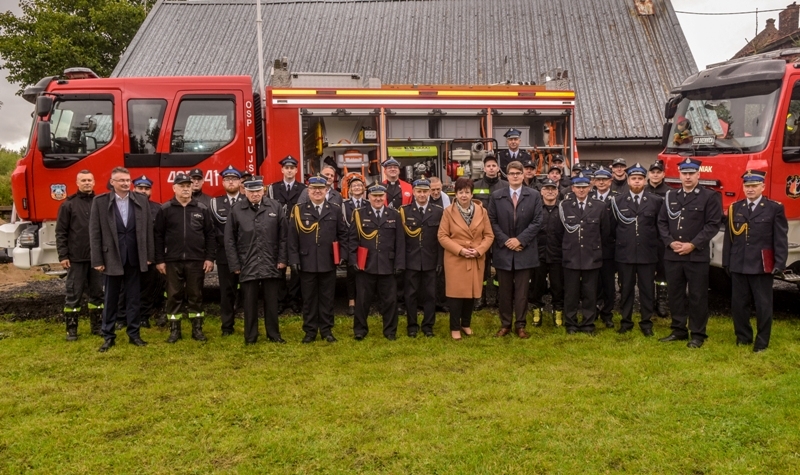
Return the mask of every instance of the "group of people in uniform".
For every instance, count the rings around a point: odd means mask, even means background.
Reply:
[[[83,169],[77,176],[78,191],[60,207],[56,229],[59,259],[67,272],[65,313],[67,340],[77,340],[78,317],[85,299],[92,333],[103,336],[102,353],[115,345],[116,331],[125,327],[131,344],[145,346],[139,332],[163,305],[163,316],[155,323],[169,326],[169,344],[182,339],[181,320],[189,318],[193,340],[204,341],[203,281],[216,264],[219,280],[222,336],[233,335],[236,311],[243,311],[245,344],[255,344],[259,336],[259,313],[263,314],[267,340],[283,344],[278,316],[287,307],[303,315],[303,343],[337,341],[333,331],[337,267],[347,266],[348,314],[353,315],[353,338],[361,341],[369,335],[368,316],[373,305],[381,316],[383,337],[396,340],[400,313],[406,313],[406,335],[433,337],[437,310],[450,313],[451,339],[470,337],[473,310],[497,304],[500,326],[495,335],[528,338],[528,317],[535,328],[543,325],[548,294],[553,324],[571,334],[594,335],[597,321],[624,334],[635,329],[633,310],[637,292],[640,305],[639,329],[646,338],[654,335],[652,317],[672,315],[671,333],[660,341],[688,340],[687,347],[699,349],[707,338],[709,243],[719,230],[723,213],[720,194],[699,185],[700,161],[689,157],[679,164],[681,188],[666,187],[660,161],[647,168],[615,158],[610,169],[573,167],[571,176],[563,177],[563,156],[553,155],[546,177],[538,179],[531,156],[518,148],[518,130],[507,133],[509,149],[485,158],[483,179],[458,178],[451,204],[438,178],[421,178],[410,183],[400,179],[400,164],[391,157],[382,164],[385,180],[369,184],[358,174],[347,175],[347,199],[334,188],[338,170],[328,166],[305,184],[296,180],[298,161],[289,155],[280,162],[283,179],[270,185],[231,166],[219,171],[225,194],[212,198],[202,192],[203,172],[177,173],[172,186],[174,196],[161,205],[149,200],[152,183],[145,175],[135,179],[121,166],[111,171],[110,192],[95,196],[92,172]],[[725,267],[731,275],[736,342],[762,352],[769,344],[772,314],[772,277],[784,270],[788,250],[786,218],[781,204],[763,196],[765,172],[749,170],[742,176],[745,199],[730,205],[723,249]],[[619,292],[621,320],[617,329],[612,312]],[[750,307],[754,304],[757,321],[755,338],[750,323]]]

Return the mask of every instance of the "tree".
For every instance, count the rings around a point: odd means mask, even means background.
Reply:
[[[20,0],[21,16],[17,17],[11,12],[0,13],[0,56],[5,62],[9,82],[20,85],[20,93],[25,87],[37,83],[42,77],[60,75],[65,68],[81,66],[90,68],[102,77],[109,75],[146,16],[146,11],[156,0]]]

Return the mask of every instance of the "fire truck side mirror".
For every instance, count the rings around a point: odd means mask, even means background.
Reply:
[[[663,125],[662,136],[661,146],[663,150],[667,147],[671,133],[672,125],[674,125],[670,122],[667,122]]]
[[[678,105],[681,100],[681,96],[674,96],[669,99],[665,106],[664,118],[668,120],[672,119],[675,115]]]
[[[40,121],[37,125],[37,146],[38,150],[42,153],[49,153],[52,147],[51,136],[50,121]]]
[[[38,117],[42,118],[47,117],[50,113],[53,107],[54,102],[52,97],[43,95],[39,95],[36,100],[36,109]]]

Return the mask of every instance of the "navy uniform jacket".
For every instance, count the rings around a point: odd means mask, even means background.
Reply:
[[[510,271],[534,268],[539,265],[539,254],[537,240],[542,221],[542,198],[538,191],[522,186],[519,191],[519,196],[516,211],[516,217],[509,186],[492,192],[489,204],[488,214],[495,237],[492,250],[493,254],[492,265],[497,269]],[[523,247],[522,251],[514,251],[507,248],[504,243],[511,238],[517,238]]]
[[[352,197],[348,199],[343,201],[342,206],[342,210],[345,222],[348,227],[352,224],[352,218],[353,212],[356,208],[354,199]],[[360,207],[364,208],[370,205],[369,201],[365,193],[360,200]],[[342,257],[345,258],[344,254]]]
[[[543,204],[542,209],[542,223],[537,238],[537,242],[539,250],[539,259],[549,264],[554,263],[560,264],[562,260],[562,244],[564,232],[564,228],[560,220],[558,202],[554,205],[550,206]]]
[[[721,194],[699,185],[687,195],[683,189],[677,190],[670,190],[659,213],[658,224],[660,236],[666,247],[664,259],[671,261],[710,262],[709,242],[720,231],[720,220],[722,215]],[[671,249],[670,244],[675,241],[684,242],[690,242],[697,248],[689,254],[681,256]]]
[[[234,204],[242,200],[247,200],[243,193],[238,194],[236,198],[230,198],[226,194],[212,199],[210,209],[216,230],[216,240],[217,244],[216,255],[216,264],[227,265],[228,263],[224,243],[224,231],[228,216]]]
[[[578,270],[588,270],[601,268],[603,263],[603,256],[602,243],[607,240],[611,230],[610,220],[605,203],[588,197],[583,213],[579,207],[577,201],[573,194],[568,200],[562,201],[560,205],[564,218],[563,222],[565,230],[562,246],[562,264],[564,268]]]
[[[613,228],[613,219],[611,208],[611,200],[620,193],[610,189],[607,194],[606,199],[601,202],[605,204],[607,214],[612,227],[610,232],[606,234],[603,243],[603,259],[615,259],[616,237]],[[597,190],[593,189],[589,194],[589,198],[597,199]]]
[[[225,230],[225,248],[229,265],[229,270],[233,272],[240,271],[239,281],[244,282],[269,278],[286,278],[277,267],[278,263],[288,264],[287,249],[287,222],[284,215],[284,207],[279,202],[264,196],[257,210],[247,199],[241,200],[232,207],[227,220]]]
[[[785,269],[788,252],[788,225],[783,204],[763,197],[751,214],[748,209],[747,199],[733,203],[729,209],[729,218],[726,222],[726,233],[723,244],[723,266],[728,267],[731,272],[746,274],[765,274],[762,250],[772,250],[775,270],[781,271]],[[731,220],[735,231],[739,232],[746,225],[748,227],[737,236],[730,227]]]
[[[523,163],[527,160],[532,160],[531,155],[527,152],[521,149],[517,149],[517,155],[515,159],[512,159],[510,151],[508,149],[504,149],[497,152],[498,165],[500,166],[501,172],[505,175],[507,168],[508,164],[514,161],[518,161]]]
[[[615,206],[611,214],[612,226],[615,230],[615,261],[627,264],[654,264],[658,262],[661,248],[657,223],[659,211],[663,205],[663,200],[660,196],[643,192],[638,207],[629,192],[624,194],[617,195],[613,198]]]
[[[337,242],[339,246],[339,258],[346,260],[348,251],[348,233],[340,206],[325,201],[322,205],[321,213],[317,213],[315,205],[310,201],[305,203],[298,205],[289,217],[288,234],[288,251],[289,265],[300,265],[300,272],[328,272],[335,271],[338,262],[334,263],[333,243]],[[307,229],[318,223],[317,230],[306,232],[303,228]]]
[[[306,184],[296,181],[292,184],[291,192],[287,192],[285,182],[282,180],[269,185],[268,196],[277,201],[286,207],[285,212],[288,217],[294,206],[298,201],[301,195],[306,188]]]
[[[429,201],[424,214],[419,212],[419,208],[416,202],[401,207],[405,217],[404,225],[406,255],[405,260],[405,269],[420,271],[432,271],[443,264],[443,249],[438,240],[438,232],[444,208]],[[414,238],[407,233],[414,232],[421,229],[420,234]]]
[[[348,262],[357,266],[357,251],[359,246],[368,249],[365,271],[370,274],[385,275],[394,274],[396,270],[405,270],[405,235],[398,211],[384,206],[382,210],[382,215],[379,220],[374,213],[374,209],[371,206],[354,211],[353,222],[349,229],[349,253]],[[368,239],[360,234],[357,223],[361,222],[361,229],[366,236],[377,231],[376,238]]]

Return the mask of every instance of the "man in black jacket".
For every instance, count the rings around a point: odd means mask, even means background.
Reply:
[[[542,325],[543,311],[542,297],[549,292],[551,296],[554,323],[557,328],[563,325],[564,290],[563,281],[562,252],[562,244],[564,233],[564,228],[560,219],[558,206],[559,188],[558,183],[546,177],[541,184],[541,194],[543,202],[542,211],[542,223],[537,238],[539,257],[539,266],[535,268],[531,282],[531,301],[533,305],[532,325],[537,327]]]
[[[655,296],[656,300],[654,309],[657,315],[662,318],[666,318],[669,312],[668,305],[666,274],[664,263],[664,256],[666,248],[659,238],[659,246],[658,261],[656,269],[655,282]],[[664,166],[662,161],[657,160],[649,167],[648,174],[648,182],[645,188],[645,193],[657,195],[664,198],[667,192],[671,189],[664,181]]]
[[[332,332],[334,321],[333,306],[336,282],[336,268],[347,251],[348,235],[341,207],[325,200],[326,179],[322,177],[310,177],[308,188],[309,201],[296,206],[289,218],[288,233],[288,258],[293,274],[297,273],[300,280],[303,299],[303,343],[313,343],[318,335],[330,343],[337,341]]]
[[[366,208],[356,209],[353,214],[353,222],[349,230],[349,252],[348,263],[355,266],[357,286],[356,305],[354,320],[354,336],[356,340],[363,340],[368,333],[367,317],[373,300],[377,298],[377,305],[383,320],[383,335],[390,341],[395,340],[398,322],[398,314],[396,298],[396,275],[402,275],[405,268],[405,236],[398,211],[385,205],[386,188],[380,184],[374,184],[368,189],[370,206]],[[363,261],[359,263],[359,255]]]
[[[708,247],[712,238],[718,233],[722,214],[721,194],[699,185],[701,161],[688,158],[679,164],[682,187],[679,191],[670,190],[659,213],[658,223],[660,236],[666,247],[665,264],[669,293],[669,303],[672,320],[672,333],[659,341],[666,342],[691,339],[686,346],[690,348],[700,348],[707,337],[706,328],[708,317],[708,282],[710,255]]]
[[[150,328],[150,317],[155,314],[159,314],[156,323],[162,327],[166,325],[166,320],[162,310],[164,303],[165,280],[163,275],[158,272],[155,263],[151,263],[148,267],[148,271],[141,275],[141,281],[140,285],[141,289],[141,327]],[[152,188],[152,182],[147,176],[143,175],[133,180],[134,191],[146,197],[148,201],[151,217],[154,224],[157,215],[161,208],[161,205],[151,200]]]
[[[254,176],[244,184],[247,200],[240,200],[233,208],[228,218],[225,229],[225,247],[230,270],[238,274],[244,301],[244,330],[245,344],[256,344],[258,337],[259,298],[263,299],[263,309],[267,336],[270,341],[277,343],[286,343],[280,333],[278,321],[278,292],[282,277],[281,270],[286,268],[288,262],[287,249],[287,227],[283,206],[278,202],[265,196],[262,176]]]
[[[102,274],[92,268],[90,242],[86,237],[89,231],[90,214],[94,192],[95,181],[92,173],[86,169],[77,173],[77,192],[66,199],[59,208],[56,225],[56,246],[60,263],[67,271],[66,282],[66,296],[64,310],[67,336],[66,341],[75,341],[78,337],[78,317],[81,310],[84,292],[88,295],[87,307],[92,334],[103,336],[100,330],[103,307],[103,291]]]
[[[208,207],[210,206],[211,197],[202,191],[204,183],[204,173],[200,168],[196,168],[187,173],[191,179],[192,193],[192,198]]]
[[[176,196],[163,204],[155,222],[155,243],[156,263],[158,271],[166,276],[167,296],[166,309],[167,317],[170,323],[170,334],[166,342],[173,343],[182,338],[181,329],[181,318],[185,311],[192,323],[192,338],[199,341],[206,341],[202,328],[204,314],[202,306],[202,294],[204,275],[213,269],[216,244],[215,231],[210,212],[206,206],[193,198],[191,178],[179,172],[175,177],[173,189]]]
[[[423,316],[421,330],[426,337],[433,337],[433,328],[435,324],[436,288],[436,275],[442,272],[443,258],[443,249],[438,241],[438,231],[443,212],[441,207],[430,202],[430,182],[423,178],[413,182],[414,202],[400,207],[401,221],[405,235],[406,265],[404,287],[405,304],[407,311],[407,332],[409,337],[415,338],[420,329],[417,316],[418,306],[423,306]]]
[[[627,191],[628,187],[626,169],[627,166],[625,158],[615,158],[612,162],[611,170],[613,175],[612,179],[611,188],[615,193],[622,194]]]
[[[473,194],[474,198],[480,200],[483,206],[487,211],[491,193],[499,189],[506,189],[508,186],[508,182],[501,178],[499,165],[496,156],[490,152],[483,160],[484,166],[484,177],[474,182],[474,190]],[[475,300],[475,309],[478,310],[488,305],[492,305],[496,304],[496,291],[498,284],[497,279],[492,277],[492,254],[491,250],[485,254],[485,265],[483,287],[481,298]],[[491,298],[488,297],[491,292]]]
[[[218,277],[220,289],[220,302],[221,332],[222,336],[228,336],[234,334],[234,328],[236,305],[239,300],[239,282],[238,275],[231,272],[227,258],[224,243],[224,231],[228,215],[235,204],[246,198],[240,193],[241,173],[230,164],[226,169],[222,170],[219,174],[222,179],[225,195],[213,198],[211,202],[211,214],[214,221],[216,232],[216,260]]]
[[[522,185],[523,177],[523,166],[519,161],[513,161],[507,166],[508,188],[495,190],[492,194],[489,203],[488,215],[495,237],[492,248],[493,264],[499,276],[498,303],[501,323],[501,327],[495,336],[502,337],[512,332],[512,323],[515,323],[514,332],[522,339],[530,337],[525,330],[529,284],[533,269],[539,266],[537,238],[542,223],[542,200],[538,191]],[[511,322],[515,314],[516,320]]]
[[[342,201],[342,208],[345,224],[349,228],[352,224],[353,211],[360,208],[369,207],[369,201],[366,195],[366,187],[362,175],[355,175],[350,178],[348,182],[348,189],[349,199]],[[348,307],[347,314],[352,317],[355,313],[356,291],[357,291],[356,278],[356,274],[352,265],[347,265],[346,286],[348,301]],[[341,249],[343,260],[347,251],[346,246]]]
[[[563,257],[565,297],[564,308],[564,323],[568,334],[574,334],[580,331],[589,335],[594,335],[597,310],[596,306],[599,274],[603,261],[602,243],[607,241],[606,235],[611,232],[609,219],[605,204],[589,197],[590,179],[582,172],[573,178],[572,194],[559,204],[559,212],[565,231],[562,247]],[[584,319],[579,323],[577,315],[579,306]]]
[[[114,191],[97,196],[93,201],[90,216],[89,236],[90,242],[92,267],[105,275],[104,282],[105,295],[102,330],[104,343],[97,351],[105,352],[116,344],[115,326],[121,291],[124,287],[126,304],[127,332],[130,343],[140,347],[147,344],[140,338],[140,274],[147,271],[149,265],[154,259],[153,224],[146,198],[130,191],[131,180],[129,171],[122,167],[117,167],[112,170],[110,183]]]
[[[640,329],[645,336],[654,336],[652,328],[654,279],[660,246],[658,236],[657,216],[664,203],[660,196],[644,193],[646,170],[638,163],[626,170],[628,178],[628,192],[614,196],[611,201],[612,217],[612,226],[615,230],[615,259],[621,282],[621,323],[618,333],[623,334],[631,331],[635,327],[632,319],[635,291],[638,286],[641,316]]]
[[[753,345],[753,330],[750,323],[751,303],[755,304],[757,330],[753,352],[762,352],[768,347],[771,333],[773,305],[773,275],[783,273],[788,255],[788,225],[783,205],[763,196],[766,171],[749,170],[742,176],[745,199],[735,202],[729,207],[726,233],[723,243],[723,265],[730,274],[732,282],[731,309],[737,345]]]

